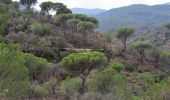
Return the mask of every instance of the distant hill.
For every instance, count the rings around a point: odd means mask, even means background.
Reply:
[[[100,22],[100,25],[99,30],[105,32],[111,32],[115,31],[116,28],[122,26],[129,26],[133,27],[137,29],[139,29],[156,26],[161,24],[164,23],[170,22],[170,6],[169,4],[159,5],[151,6],[139,4],[140,5],[134,5],[117,8],[112,9],[101,13],[95,16]]]
[[[101,9],[90,9],[78,8],[74,8],[72,9],[71,9],[73,13],[77,13],[75,14],[79,13],[89,15],[96,15],[105,11],[107,10]]]

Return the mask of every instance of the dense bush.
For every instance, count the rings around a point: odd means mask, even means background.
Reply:
[[[113,92],[115,88],[121,86],[121,84],[124,84],[126,79],[126,77],[124,75],[120,74],[114,69],[113,70],[113,66],[107,66],[109,67],[104,70],[95,74],[95,76],[90,79],[88,83],[88,87],[89,91],[97,92],[102,93],[109,93]]]
[[[113,69],[109,69],[111,68],[107,69],[101,72],[99,72],[89,81],[88,86],[89,91],[97,92],[102,93],[108,93],[112,91],[112,88],[114,84],[114,81],[113,76],[115,75],[116,71]]]

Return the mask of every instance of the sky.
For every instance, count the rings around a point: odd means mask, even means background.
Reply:
[[[38,6],[41,2],[50,1],[55,2],[59,2],[63,3],[69,7],[67,8],[85,8],[90,9],[94,8],[107,9],[107,10],[112,8],[116,8],[124,6],[126,6],[134,4],[143,4],[152,5],[163,4],[169,2],[170,2],[170,0],[38,0],[38,5],[37,3],[36,8],[40,9],[39,8]],[[17,0],[12,0],[15,1],[19,1]]]

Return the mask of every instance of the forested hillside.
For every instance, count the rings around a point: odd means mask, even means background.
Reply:
[[[170,6],[169,4],[159,5],[152,6],[144,5],[138,4],[140,5],[132,5],[119,8],[114,8],[105,12],[99,14],[94,16],[99,20],[100,23],[99,30],[105,32],[115,32],[117,27],[124,26],[128,26],[133,27],[136,29],[142,29],[144,28],[158,26],[162,24],[170,21]]]
[[[141,33],[133,27],[125,26],[127,27],[118,27],[114,36],[95,31],[100,26],[99,22],[96,18],[81,14],[75,14],[65,5],[61,3],[47,1],[40,4],[41,11],[36,11],[33,9],[33,5],[37,4],[37,0],[20,0],[20,2],[16,2],[9,0],[0,0],[0,78],[0,100],[170,100],[170,59],[169,38],[170,24],[166,24],[162,26],[158,26],[157,30],[152,28],[142,29]],[[20,3],[24,6],[25,9],[20,9]],[[51,15],[51,11],[55,12],[55,15]]]

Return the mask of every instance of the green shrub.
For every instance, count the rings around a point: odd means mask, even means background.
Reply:
[[[44,97],[48,96],[49,93],[48,92],[44,87],[40,86],[36,86],[35,90],[33,95],[36,97]]]
[[[62,81],[61,82],[59,86],[59,89],[64,92],[69,91],[71,93],[79,92],[78,91],[80,87],[81,81],[79,78],[67,78],[66,80]]]
[[[112,62],[107,66],[114,69],[119,72],[121,72],[124,68],[125,66],[117,61],[116,60],[112,60],[114,61],[110,61]]]
[[[145,94],[145,92],[151,89],[151,85],[152,87],[155,83],[156,79],[156,75],[148,72],[144,72],[146,73],[133,73],[131,77],[132,77],[132,78],[131,82],[137,87],[139,88],[135,88],[135,93],[137,96],[141,96],[141,95]]]
[[[113,69],[109,68],[107,69],[106,69],[103,71],[97,73],[93,78],[89,80],[88,85],[88,90],[90,91],[102,93],[107,93],[112,91],[112,88],[114,84],[114,80],[113,76],[115,75],[116,71]]]

